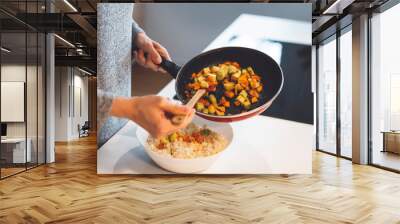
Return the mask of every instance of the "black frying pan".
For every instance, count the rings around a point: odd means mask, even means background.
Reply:
[[[259,114],[265,111],[279,94],[283,86],[284,80],[283,74],[279,65],[271,57],[264,53],[254,49],[239,47],[224,47],[205,52],[195,57],[181,67],[171,61],[163,59],[163,60],[160,66],[176,79],[176,83],[175,87],[178,99],[185,103],[191,99],[186,99],[185,92],[185,88],[191,81],[191,77],[192,73],[197,73],[206,67],[228,61],[234,61],[239,63],[242,68],[245,68],[251,66],[255,72],[255,73],[259,75],[263,84],[263,90],[260,94],[259,102],[251,105],[249,110],[244,113],[240,107],[233,106],[231,101],[231,107],[227,108],[226,115],[222,116],[206,114],[197,111],[196,114],[206,119],[221,122],[229,122],[242,120]],[[217,87],[216,95],[218,99],[223,93],[221,85]]]

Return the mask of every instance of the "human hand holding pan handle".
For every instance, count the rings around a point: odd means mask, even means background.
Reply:
[[[278,63],[268,55],[260,51],[254,49],[241,47],[223,47],[204,52],[198,55],[190,60],[182,66],[180,66],[173,62],[162,57],[162,62],[158,65],[171,75],[176,80],[175,88],[178,99],[184,103],[188,102],[185,92],[186,87],[192,80],[191,74],[200,72],[203,68],[229,61],[237,62],[243,67],[252,67],[261,78],[261,81],[264,87],[260,95],[259,101],[251,106],[247,111],[243,112],[244,111],[234,107],[227,108],[227,114],[222,116],[207,114],[197,111],[196,114],[208,120],[219,122],[231,122],[243,120],[260,114],[270,107],[274,100],[277,98],[283,87],[284,77],[281,69]],[[215,94],[218,95],[220,90],[217,88]]]

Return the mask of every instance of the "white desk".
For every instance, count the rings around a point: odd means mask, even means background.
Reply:
[[[203,172],[203,174],[278,174],[282,173],[289,174],[311,174],[312,167],[313,126],[301,123],[262,116],[258,116],[244,121],[232,123],[234,134],[233,142],[210,168]],[[170,173],[156,166],[147,155],[135,136],[137,124],[129,122],[99,149],[97,155],[97,173],[102,174],[168,174]],[[207,50],[223,46],[230,46],[228,38],[236,32],[250,34],[254,32],[256,36],[261,36],[262,32],[275,40],[282,40],[291,42],[311,44],[311,24],[273,18],[248,15],[241,15],[204,50]],[[158,95],[173,98],[175,81],[171,81],[160,91]],[[244,45],[237,42],[231,45]],[[268,29],[259,28],[267,25]],[[254,26],[259,27],[254,30]]]
[[[1,144],[7,147],[12,146],[13,146],[12,151],[12,157],[13,155],[12,163],[21,163],[30,162],[31,160],[31,145],[32,143],[30,138],[27,138],[27,143],[26,152],[25,149],[25,138],[4,138],[6,139],[1,139]],[[2,151],[6,151],[3,148]]]

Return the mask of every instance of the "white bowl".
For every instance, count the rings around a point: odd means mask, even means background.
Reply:
[[[221,153],[225,151],[232,141],[233,137],[233,129],[229,123],[221,123],[211,122],[199,117],[195,116],[193,123],[201,127],[205,125],[210,129],[224,136],[227,141],[226,147],[218,153],[211,156],[195,158],[193,159],[186,159],[174,158],[171,156],[157,153],[150,149],[150,147],[147,142],[149,136],[148,132],[139,126],[136,132],[136,135],[139,141],[144,147],[145,150],[149,156],[157,165],[166,170],[177,173],[197,173],[205,170],[211,166],[217,159]]]

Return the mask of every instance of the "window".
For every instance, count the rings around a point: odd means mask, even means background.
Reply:
[[[352,37],[351,26],[349,26],[343,30],[340,39],[340,104],[340,154],[345,157],[352,158]]]
[[[371,146],[370,155],[370,160],[372,164],[400,171],[400,76],[400,64],[398,58],[398,52],[400,52],[400,34],[396,28],[400,19],[400,6],[399,4],[381,13],[374,14],[371,20],[371,80],[370,84],[371,88],[370,99],[370,118],[371,122],[370,129]]]
[[[1,92],[0,105],[0,111],[2,115],[0,121],[2,129],[2,137],[0,147],[0,178],[4,178],[37,166],[41,164],[45,163],[45,105],[45,60],[46,56],[45,47],[45,34],[19,21],[14,17],[0,11],[0,17],[10,22],[0,24],[0,45],[1,49],[0,66],[0,88]],[[20,13],[42,13],[45,1],[23,2],[8,1],[6,2],[0,1],[0,7],[8,7],[16,10]]]
[[[324,151],[332,153],[336,153],[336,105],[336,76],[337,78],[336,69],[336,37],[334,36],[318,47],[318,84],[318,132],[318,149]]]

